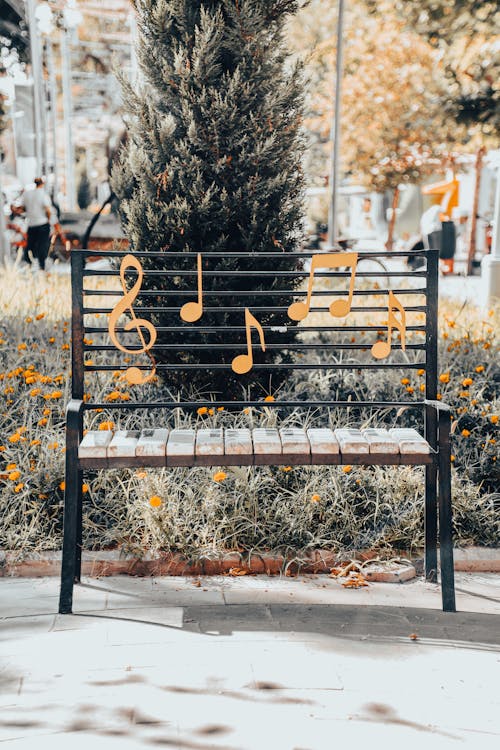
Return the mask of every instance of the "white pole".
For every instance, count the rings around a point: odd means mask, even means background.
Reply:
[[[53,54],[53,45],[51,39],[47,38],[47,65],[49,81],[50,109],[50,118],[52,149],[52,167],[54,183],[54,192],[53,197],[55,202],[58,203],[58,182],[57,139],[57,84],[55,74]]]
[[[26,0],[26,7],[28,20],[31,58],[31,70],[33,82],[33,105],[34,111],[35,145],[36,165],[37,175],[41,177],[43,170],[43,116],[42,109],[43,95],[42,64],[37,23],[35,13],[35,0]]]
[[[0,231],[0,265],[7,265],[8,255],[9,255],[8,250],[9,249],[7,237],[5,231],[5,226],[4,205],[2,189],[2,165],[0,160]]]
[[[329,207],[328,224],[328,234],[327,241],[330,248],[334,248],[338,240],[338,198],[340,167],[340,129],[341,107],[341,92],[343,72],[343,34],[344,12],[344,0],[338,0],[337,35],[336,71],[335,84],[335,92],[334,115],[331,130],[331,137],[333,144],[330,174],[330,178],[331,198]]]
[[[71,72],[70,45],[68,41],[69,30],[64,23],[61,33],[61,53],[62,75],[63,103],[63,109],[65,140],[65,163],[66,189],[67,211],[76,211],[75,193],[74,154],[74,147],[72,133],[72,109],[71,86]]]
[[[495,301],[500,301],[500,159],[497,163],[496,176],[496,184],[495,205],[493,219],[493,230],[491,254],[484,256],[481,266],[481,274],[484,281],[485,292],[484,297],[484,301],[488,307]]]

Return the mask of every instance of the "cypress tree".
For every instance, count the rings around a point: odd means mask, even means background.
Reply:
[[[205,312],[198,324],[224,326],[225,330],[205,339],[209,344],[246,344],[245,336],[230,329],[244,325],[244,307],[254,310],[270,300],[253,293],[271,289],[275,292],[272,303],[285,307],[293,300],[282,291],[294,289],[294,279],[272,276],[237,277],[238,271],[274,271],[295,269],[295,260],[286,254],[296,250],[301,239],[303,178],[301,168],[303,145],[301,122],[303,92],[300,67],[289,63],[282,36],[287,15],[297,10],[298,0],[135,0],[138,25],[137,54],[142,83],[134,87],[123,80],[128,136],[113,172],[113,188],[120,200],[120,214],[132,251],[178,252],[174,267],[196,271],[196,260],[181,257],[183,253],[256,253],[255,259],[223,257],[216,268],[235,273],[222,277],[203,277],[206,307],[221,306],[216,312]],[[227,396],[241,396],[241,387],[257,381],[266,391],[279,385],[283,371],[270,377],[258,371],[237,377],[229,367],[238,350],[155,349],[156,362],[208,364],[194,382],[197,387]],[[178,326],[183,332],[160,332],[156,344],[199,343],[201,337],[180,321],[178,309],[196,295],[196,277],[144,277],[143,290],[191,290],[193,297],[144,297],[143,305],[166,304],[177,311],[150,317],[155,326]],[[284,361],[287,357],[269,348],[265,354],[255,348],[254,363]],[[219,294],[227,289],[250,292],[236,303],[241,311],[229,313],[224,308],[236,302]],[[254,312],[263,326],[276,325],[276,313]],[[155,258],[144,258],[144,269],[165,269],[170,265]],[[169,372],[168,384],[177,385],[186,381],[186,372]],[[281,341],[284,335],[266,330],[266,345]],[[283,259],[258,258],[258,252],[283,252]],[[228,369],[210,371],[210,363],[227,363]],[[278,322],[290,324],[285,314],[280,314]]]

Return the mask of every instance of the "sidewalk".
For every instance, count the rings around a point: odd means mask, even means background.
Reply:
[[[500,575],[456,573],[458,613],[441,613],[439,586],[416,580],[403,584],[374,584],[352,591],[326,576],[274,577],[126,578],[88,579],[75,589],[75,615],[57,616],[58,579],[0,578],[2,617],[0,624],[0,740],[5,748],[28,750],[39,747],[106,750],[163,747],[184,749],[327,750],[349,742],[349,747],[420,748],[499,748],[498,680],[500,659]]]

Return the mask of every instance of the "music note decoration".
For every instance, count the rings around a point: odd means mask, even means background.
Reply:
[[[387,337],[386,341],[379,340],[372,346],[371,351],[372,355],[377,359],[382,359],[386,357],[390,354],[392,346],[391,337],[392,339],[392,331],[395,327],[399,331],[401,340],[401,349],[405,352],[406,344],[406,312],[404,306],[390,289],[388,295],[388,310]],[[396,309],[400,316],[399,318],[394,314]]]
[[[253,353],[251,337],[251,328],[253,327],[259,332],[260,343],[262,351],[265,352],[266,348],[263,329],[261,325],[248,308],[245,308],[245,323],[247,347],[247,353],[238,355],[232,360],[232,370],[237,374],[245,374],[251,370],[253,366]]]
[[[152,362],[152,371],[146,375],[139,367],[133,366],[126,369],[124,376],[128,383],[132,385],[140,385],[151,381],[156,373],[156,363],[149,350],[154,346],[157,336],[157,331],[150,321],[137,317],[133,308],[133,304],[140,291],[144,274],[140,261],[133,254],[127,254],[122,260],[120,267],[120,278],[124,296],[115,306],[110,314],[108,328],[109,334],[114,346],[123,352],[136,355],[146,353]],[[128,332],[133,330],[137,332],[142,345],[141,349],[128,349],[119,342],[116,333],[116,329],[119,318],[128,311],[132,319],[124,325],[124,330]],[[134,269],[137,273],[137,278],[131,289],[127,289],[125,274],[129,269]],[[146,330],[150,339],[146,342],[142,329]]]
[[[183,305],[180,311],[180,316],[183,321],[192,323],[195,322],[201,318],[203,311],[203,300],[202,277],[202,257],[201,253],[198,253],[197,258],[197,278],[198,298],[196,302],[188,302]]]
[[[355,276],[358,257],[358,253],[354,252],[341,252],[339,253],[328,253],[314,254],[311,259],[311,266],[309,276],[306,302],[298,301],[291,304],[288,309],[288,315],[292,320],[300,321],[307,317],[310,311],[315,272],[319,269],[330,268],[351,268],[348,297],[347,300],[341,299],[332,301],[329,307],[330,314],[334,317],[344,317],[350,312],[354,291]]]

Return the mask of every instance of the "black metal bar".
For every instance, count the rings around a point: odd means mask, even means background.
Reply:
[[[229,409],[243,409],[248,407],[272,409],[291,408],[313,409],[328,408],[383,408],[392,409],[404,407],[425,408],[425,401],[328,401],[281,401],[277,400],[267,402],[261,401],[235,401],[221,400],[213,401],[208,399],[196,401],[157,401],[139,402],[127,401],[119,403],[95,402],[87,401],[83,407],[85,411],[111,409],[125,410],[140,409],[195,409],[205,406],[211,406],[215,407],[222,406]]]
[[[167,258],[186,258],[197,259],[198,251],[186,252],[160,252],[120,250],[106,250],[74,248],[72,252],[86,257],[90,256],[102,258],[113,257],[119,258],[131,254],[137,257],[166,259]],[[251,258],[257,260],[261,258],[287,259],[291,257],[306,258],[323,253],[316,251],[302,251],[294,253],[270,251],[248,252],[207,252],[204,257],[224,259],[229,258]],[[391,251],[379,249],[375,250],[362,250],[356,251],[359,259],[363,258],[396,257],[410,257],[427,256],[429,251],[425,249],[421,250],[397,251]]]
[[[288,311],[288,307],[268,306],[264,307],[252,306],[252,311],[256,316],[260,313],[281,313],[286,314]],[[241,307],[229,306],[223,307],[204,307],[204,311],[208,313],[241,313],[243,316],[243,311]],[[354,313],[358,312],[367,313],[365,312],[383,313],[387,314],[387,306],[370,306],[360,307],[352,306],[350,312]],[[150,313],[162,313],[179,314],[179,307],[149,307],[143,311]],[[94,308],[84,307],[83,311],[84,315],[107,314],[112,312],[113,308]],[[406,312],[420,312],[425,313],[427,309],[426,306],[405,306]],[[323,307],[311,307],[309,313],[326,313],[328,310],[328,306]]]
[[[72,306],[71,339],[72,399],[82,399],[84,390],[84,368],[83,349],[84,327],[83,317],[84,313],[82,288],[83,284],[83,268],[84,260],[82,254],[75,254],[71,253],[71,282]]]
[[[80,473],[78,469],[78,446],[81,438],[83,425],[83,401],[71,399],[68,405],[66,415],[66,443],[65,466],[65,488],[64,509],[63,540],[59,610],[59,614],[68,614],[72,612],[73,587],[75,580],[77,561],[78,520],[79,514],[79,491]]]
[[[267,290],[205,290],[203,298],[224,296],[233,297],[250,297],[303,296],[307,293],[299,290],[277,290],[272,288]],[[151,297],[193,297],[194,293],[192,290],[183,290],[171,289],[169,290],[141,290],[138,294],[136,299]],[[349,296],[349,290],[335,290],[325,289],[323,290],[313,290],[310,296],[315,297]],[[84,289],[82,294],[95,297],[116,297],[121,293],[117,290],[100,290]],[[354,289],[353,296],[382,296],[388,294],[389,289],[364,290]],[[424,286],[423,288],[391,289],[393,293],[409,295],[424,295],[426,290]]]
[[[282,326],[268,325],[262,325],[263,331],[275,331],[279,332],[296,331],[300,333],[307,332],[346,332],[353,333],[372,332],[384,328],[380,323],[379,328],[373,325],[367,326],[302,326],[298,327],[286,324]],[[157,333],[163,332],[176,333],[187,329],[191,333],[199,333],[208,334],[212,332],[228,332],[228,326],[193,326],[189,324],[184,324],[180,321],[179,326],[155,326]],[[89,334],[109,334],[109,327],[86,326],[84,331]],[[405,331],[420,331],[424,332],[426,329],[425,325],[407,325]],[[231,332],[246,332],[245,326],[231,326]],[[115,327],[115,333],[131,333],[123,327]]]
[[[333,369],[354,370],[411,369],[419,369],[424,367],[424,362],[408,363],[382,363],[372,364],[352,362],[348,363],[342,362],[332,362],[328,363],[292,363],[288,364],[266,363],[254,363],[252,370],[280,371],[285,370],[329,370]],[[191,371],[206,368],[214,370],[232,371],[232,366],[228,363],[216,363],[207,362],[192,364],[156,364],[156,371]],[[93,364],[86,367],[86,372],[100,372],[126,370],[123,364],[97,365]],[[134,364],[140,370],[151,370],[151,365],[145,365]]]
[[[75,554],[75,583],[80,583],[81,579],[82,545],[83,525],[83,494],[82,490],[83,476],[83,472],[78,469],[76,482],[77,490],[77,526]],[[82,438],[82,435],[79,436],[79,442]]]
[[[203,276],[216,278],[223,277],[253,278],[257,276],[271,278],[306,278],[310,276],[310,271],[296,270],[282,270],[270,271],[257,269],[249,270],[203,270]],[[184,277],[193,278],[197,276],[197,272],[192,270],[170,268],[165,270],[143,269],[144,277],[156,278],[173,277]],[[425,277],[425,272],[415,272],[411,274],[403,272],[387,271],[360,271],[356,273],[356,278],[392,278]],[[84,277],[110,277],[119,278],[119,270],[109,269],[97,270],[89,269],[84,272]],[[314,278],[350,278],[352,273],[341,271],[319,271],[314,274]],[[137,276],[137,272],[132,270],[128,273],[131,278]],[[373,290],[374,294],[380,290]]]
[[[371,342],[328,344],[319,343],[315,344],[306,344],[284,341],[276,344],[266,344],[266,350],[311,351],[318,350],[327,351],[336,350],[351,351],[364,351],[370,349]],[[155,351],[168,350],[178,351],[219,350],[240,350],[242,346],[241,342],[230,342],[222,344],[208,343],[202,343],[186,344],[181,341],[169,344],[155,344],[150,350],[153,355]],[[93,344],[84,346],[86,352],[109,351],[116,351],[116,347],[110,344]],[[425,344],[406,344],[406,350],[419,351],[425,351]],[[134,343],[126,348],[131,355],[135,351],[142,351],[141,346]],[[401,344],[392,344],[391,350],[402,350]],[[252,349],[260,350],[260,345],[252,342]],[[402,368],[406,364],[401,364]]]
[[[439,414],[439,534],[442,601],[443,611],[456,612],[454,578],[452,510],[451,483],[450,436],[450,413],[448,409],[441,409]]]
[[[438,271],[439,259],[437,250],[430,250],[427,259],[427,296],[428,310],[426,318],[426,360],[427,364],[425,377],[426,395],[427,400],[435,400],[437,396],[438,358]],[[426,579],[433,582],[437,582],[437,474],[436,467],[432,466],[426,468],[424,528],[425,538],[425,573]],[[425,408],[425,435],[426,439],[433,449],[437,450],[437,436],[438,414],[436,409],[429,405]]]

